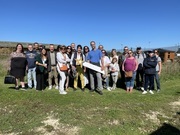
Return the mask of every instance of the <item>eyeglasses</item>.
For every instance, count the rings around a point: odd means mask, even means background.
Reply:
[[[62,50],[66,50],[66,48],[62,48]]]
[[[130,54],[132,54],[132,52],[127,53]]]

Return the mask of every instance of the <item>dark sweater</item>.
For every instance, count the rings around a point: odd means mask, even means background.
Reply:
[[[156,70],[157,60],[155,56],[151,57],[149,57],[145,58],[143,63],[144,71],[145,74],[156,74]]]
[[[36,67],[35,61],[36,59],[37,54],[36,51],[27,51],[26,54],[26,56],[28,68],[32,68]]]

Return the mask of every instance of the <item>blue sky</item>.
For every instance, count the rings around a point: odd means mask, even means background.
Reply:
[[[0,41],[8,41],[31,42],[47,43],[62,44],[68,45],[73,42],[77,44],[88,45],[91,40],[96,41],[97,45],[101,44],[104,45],[105,49],[109,50],[113,48],[120,49],[126,45],[135,48],[138,46],[145,48],[151,48],[172,46],[180,44],[180,0],[0,0]]]

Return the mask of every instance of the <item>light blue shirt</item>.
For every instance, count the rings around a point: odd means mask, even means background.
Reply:
[[[102,54],[101,50],[97,49],[96,50],[92,50],[89,52],[88,53],[87,60],[88,60],[93,63],[99,63],[102,56]]]

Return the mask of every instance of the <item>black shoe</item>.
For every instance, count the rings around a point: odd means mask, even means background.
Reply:
[[[85,88],[80,89],[84,92],[85,90]]]
[[[90,92],[94,92],[96,90],[93,89],[91,90],[90,91]]]
[[[103,95],[103,94],[101,90],[96,90],[98,94]]]

